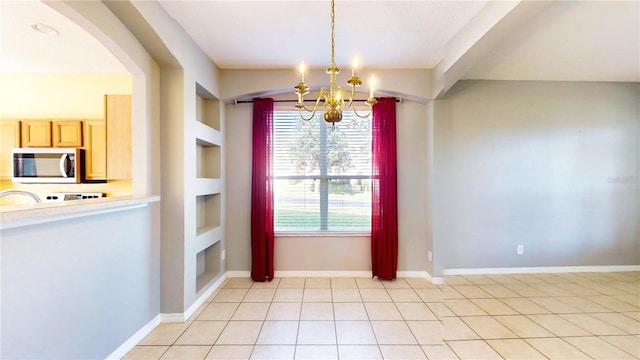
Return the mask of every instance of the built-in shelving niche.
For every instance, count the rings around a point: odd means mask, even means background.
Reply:
[[[217,242],[196,254],[196,292],[198,292],[206,286],[211,281],[221,274],[221,242]]]
[[[196,108],[196,112],[197,120],[218,131],[221,129],[220,124],[220,101],[216,99],[211,98],[210,94],[204,89],[198,85],[196,91],[198,95],[197,98],[198,100]]]
[[[221,194],[211,194],[207,195],[201,195],[196,197],[196,227],[197,225],[196,234],[199,236],[220,226],[221,222]]]
[[[196,196],[196,239],[193,247],[196,260],[196,293],[206,290],[209,284],[222,274],[224,266],[224,261],[222,257],[224,253],[224,228],[222,224],[223,198],[223,140],[221,132],[221,102],[197,83],[196,90],[196,120],[193,124],[193,130],[195,135],[196,159],[195,177],[193,184]]]
[[[196,178],[220,179],[221,175],[221,148],[219,146],[202,141],[197,141],[196,146]]]

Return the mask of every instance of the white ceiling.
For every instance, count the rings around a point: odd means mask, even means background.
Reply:
[[[552,2],[531,20],[515,24],[514,31],[502,32],[492,48],[473,61],[461,78],[466,79],[611,81],[640,81],[640,0],[625,1],[564,1]],[[274,69],[293,68],[302,60],[312,67],[326,68],[330,61],[330,2],[326,0],[293,1],[271,0],[245,1],[177,1],[159,0],[160,4],[185,30],[212,60],[222,69]],[[363,67],[405,69],[431,69],[450,55],[452,38],[459,43],[479,41],[492,29],[475,26],[479,18],[495,17],[498,23],[510,16],[493,10],[500,7],[486,1],[405,1],[401,0],[371,1],[336,0],[336,62],[339,67],[349,68],[353,56],[358,56]],[[99,44],[80,28],[39,1],[4,1],[0,2],[0,73],[125,73],[124,68]],[[50,37],[33,31],[29,25],[39,21],[60,30],[60,36]]]
[[[125,68],[97,41],[84,30],[53,9],[39,1],[29,0],[0,0],[0,73],[27,74],[127,74]],[[56,36],[47,35],[36,31],[30,27],[35,23],[42,23],[57,29],[60,34]]]
[[[326,68],[330,62],[331,33],[330,28],[330,1],[158,1],[220,68],[293,68],[303,60],[313,67]],[[335,5],[336,63],[345,68],[350,66],[352,57],[358,56],[364,66],[379,68],[432,68],[442,59],[445,44],[485,5],[485,1],[354,1],[338,0]]]

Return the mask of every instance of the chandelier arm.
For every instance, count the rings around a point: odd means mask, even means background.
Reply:
[[[360,118],[368,118],[372,113],[372,109],[369,110],[367,114],[363,115],[359,114],[357,111],[355,106],[354,105],[353,110],[355,115]]]
[[[320,100],[324,97],[322,96],[326,97],[327,89],[324,87],[320,89],[320,92],[313,107],[314,108],[308,108],[302,101],[302,106],[299,111],[300,112],[300,116],[303,120],[308,121],[309,121],[314,117],[318,107]],[[302,113],[303,109],[311,114],[310,118],[305,118]]]
[[[351,85],[352,91],[351,90],[351,94],[348,98],[348,103],[345,107],[345,109],[347,109],[353,105],[354,100],[353,100],[355,97],[355,86],[353,85]],[[355,112],[355,108],[354,106],[354,110]]]
[[[352,97],[348,97],[348,101],[346,105],[342,108],[345,109],[345,110],[349,108],[353,105],[353,99]]]
[[[304,103],[304,100],[301,104],[302,106],[300,107],[300,111],[305,110],[307,112],[315,112],[315,105],[313,109],[307,107]]]
[[[303,121],[308,121],[312,120],[315,115],[316,111],[315,109],[312,111],[308,110],[305,108],[306,111],[311,113],[311,115],[309,118],[305,118],[302,112],[303,111],[302,107],[299,111],[299,115]]]

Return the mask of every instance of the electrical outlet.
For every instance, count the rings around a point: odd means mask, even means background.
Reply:
[[[523,245],[517,245],[516,249],[516,253],[519,255],[522,255],[523,253]]]
[[[428,251],[428,261],[431,261],[429,262],[433,261],[432,256],[432,251]]]

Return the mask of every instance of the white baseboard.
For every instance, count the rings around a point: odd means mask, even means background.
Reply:
[[[310,277],[351,277],[368,278],[372,277],[371,270],[365,270],[363,271],[275,271],[274,276],[281,278]],[[433,282],[432,276],[427,271],[397,271],[397,278],[425,278],[432,282]],[[251,276],[249,271],[229,271],[225,273],[227,278],[249,277]]]
[[[397,271],[397,277],[400,278],[425,278],[429,280],[431,280],[431,276],[428,272],[424,271]]]
[[[227,277],[225,273],[217,279],[199,298],[195,300],[193,304],[183,313],[161,313],[161,323],[186,322],[206,301],[224,282]]]
[[[223,284],[227,277],[225,272],[212,284],[210,286],[185,312],[183,316],[184,321],[188,320],[206,301],[219,287]]]
[[[246,278],[251,277],[251,272],[249,271],[227,271],[225,274],[227,278]]]
[[[296,277],[371,277],[371,271],[275,271],[275,277],[287,278]]]
[[[123,357],[130,351],[159,324],[164,323],[184,322],[192,316],[199,308],[223,283],[226,279],[226,273],[221,276],[183,313],[164,313],[158,314],[155,318],[145,325],[121,345],[111,354],[106,358],[107,360],[116,359],[120,359]]]
[[[183,313],[162,313],[160,314],[161,318],[161,323],[180,323],[185,321],[185,314]]]
[[[275,277],[287,278],[290,277],[347,277],[368,278],[372,278],[372,274],[371,270],[366,270],[362,271],[275,271]],[[425,278],[431,281],[431,275],[425,271],[397,271],[397,278]]]
[[[122,358],[132,349],[145,337],[158,325],[161,323],[162,314],[159,314],[153,319],[145,325],[132,336],[121,345],[112,353],[105,359],[109,360],[118,360]]]
[[[426,271],[400,271],[397,273],[399,278],[425,278],[433,284],[444,284],[444,279],[440,277],[434,277]]]
[[[640,271],[640,265],[624,265],[622,266],[573,266],[551,267],[526,267],[504,268],[486,268],[454,269],[443,269],[443,276],[464,275],[478,275],[501,274],[522,274],[545,273],[567,273],[590,272],[621,272]]]

